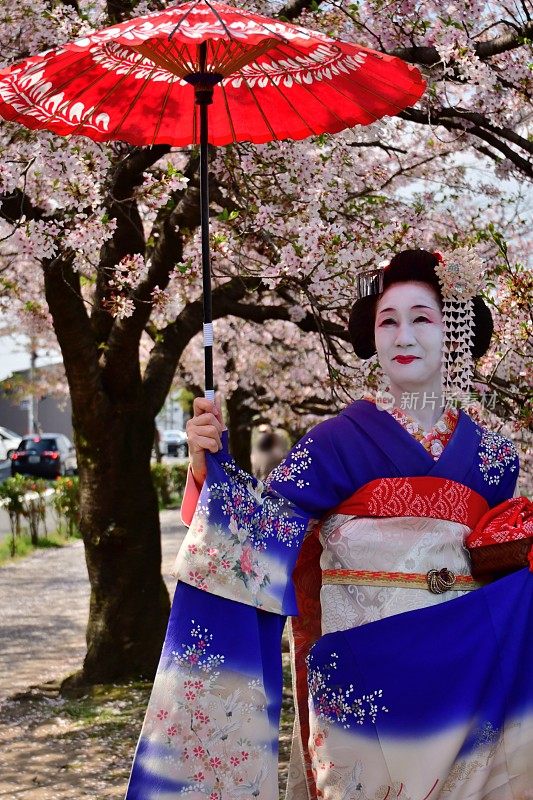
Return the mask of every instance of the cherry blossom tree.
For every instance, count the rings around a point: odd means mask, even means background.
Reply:
[[[531,276],[527,271],[527,208],[532,146],[527,127],[532,92],[524,56],[533,28],[527,4],[458,0],[445,6],[437,0],[369,0],[321,3],[316,0],[297,0],[291,3],[260,2],[254,7],[401,57],[421,67],[428,81],[428,92],[416,107],[372,126],[304,142],[233,146],[212,153],[211,172],[214,315],[220,340],[218,373],[221,392],[230,398],[240,390],[250,407],[300,430],[320,413],[329,413],[376,378],[375,364],[355,364],[346,336],[346,319],[353,299],[356,272],[386,259],[398,248],[475,246],[488,264],[497,331],[494,347],[478,368],[478,388],[498,391],[495,413],[519,440],[532,422],[528,404]],[[155,672],[170,603],[160,573],[160,534],[156,496],[149,475],[155,420],[179,367],[201,386],[196,337],[201,329],[197,150],[101,145],[78,138],[64,139],[3,123],[0,130],[0,300],[3,312],[19,329],[56,343],[62,355],[71,398],[81,483],[82,527],[91,587],[88,651],[78,680],[99,682]],[[12,4],[0,3],[2,58],[7,63],[165,3],[124,0],[22,0]]]

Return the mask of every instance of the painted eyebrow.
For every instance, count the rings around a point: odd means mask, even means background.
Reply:
[[[435,308],[424,305],[415,305],[411,307],[411,310],[415,309],[419,309],[436,310]],[[394,312],[398,309],[396,309],[392,307],[388,308],[382,309],[378,312],[379,314],[383,313],[387,313]]]

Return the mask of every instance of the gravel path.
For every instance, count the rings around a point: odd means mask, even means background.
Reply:
[[[88,616],[89,598],[89,586],[82,542],[77,539],[73,544],[60,549],[44,550],[0,568],[0,702],[11,694],[37,684],[66,676],[81,666],[85,650],[85,630]],[[185,532],[176,509],[161,512],[163,555],[163,571],[169,591],[173,592],[174,580],[170,574],[176,554]]]

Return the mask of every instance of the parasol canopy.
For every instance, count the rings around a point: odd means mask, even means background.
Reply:
[[[203,83],[213,89],[213,104],[209,114],[209,143],[217,146],[245,140],[258,143],[289,138],[300,139],[325,132],[334,132],[359,124],[367,125],[386,115],[393,115],[418,101],[426,86],[418,70],[399,59],[348,42],[336,41],[320,33],[210,0],[194,0],[127,21],[20,62],[0,72],[0,116],[34,129],[47,129],[62,135],[81,134],[97,141],[121,140],[136,145],[164,144],[181,146],[200,142],[199,110],[191,86]]]

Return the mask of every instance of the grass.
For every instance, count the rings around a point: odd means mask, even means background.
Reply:
[[[139,681],[122,685],[100,685],[92,687],[88,695],[78,699],[65,700],[61,710],[64,715],[74,722],[77,730],[83,728],[87,736],[98,738],[113,733],[119,734],[128,729],[137,727],[143,718],[152,683]]]
[[[11,554],[11,535],[6,536],[0,543],[0,566],[7,563],[11,563],[13,560],[27,556],[39,550],[44,549],[60,548],[81,537],[76,532],[72,537],[68,537],[61,531],[56,531],[43,536],[39,536],[37,544],[32,543],[30,534],[27,532],[23,532],[15,538],[15,553],[13,557]]]

